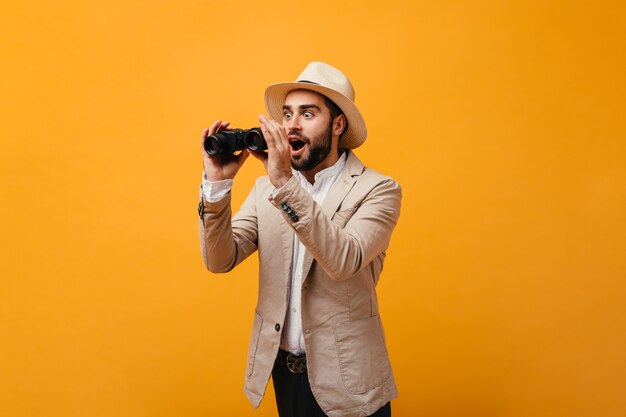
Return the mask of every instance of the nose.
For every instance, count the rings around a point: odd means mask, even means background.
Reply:
[[[302,130],[301,124],[299,119],[296,115],[290,118],[292,119],[286,120],[288,119],[283,118],[283,127],[287,130],[288,134],[291,131],[298,131]]]

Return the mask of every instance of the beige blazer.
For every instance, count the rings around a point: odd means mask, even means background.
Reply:
[[[379,313],[375,288],[382,270],[385,253],[400,213],[401,189],[395,181],[365,167],[353,153],[349,152],[344,171],[329,193],[322,206],[318,205],[294,177],[272,196],[273,186],[267,177],[259,178],[238,213],[231,219],[230,195],[214,204],[202,199],[200,206],[200,238],[203,260],[211,272],[228,272],[258,249],[259,263],[259,290],[250,342],[244,390],[251,403],[257,408],[264,394],[278,350],[289,300],[294,232],[308,250],[304,262],[301,309],[309,379],[313,394],[324,412],[331,417],[361,417],[369,415],[398,395],[389,360]]]

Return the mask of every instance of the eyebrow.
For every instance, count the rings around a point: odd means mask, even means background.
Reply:
[[[301,110],[314,109],[320,112],[321,112],[321,108],[318,106],[314,104],[304,104],[297,107]],[[283,105],[282,109],[285,110],[290,110],[293,108],[289,105]]]

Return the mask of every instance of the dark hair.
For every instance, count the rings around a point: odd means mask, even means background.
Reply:
[[[326,105],[329,110],[331,118],[331,124],[337,116],[344,115],[345,125],[344,123],[344,128],[341,134],[340,135],[339,139],[340,141],[347,129],[348,123],[347,118],[341,109],[331,100],[327,97],[323,95],[325,105]]]

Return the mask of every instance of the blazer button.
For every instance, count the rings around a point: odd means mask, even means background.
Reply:
[[[276,322],[275,327],[276,332],[280,331],[281,326],[279,326],[281,325],[277,323]]]

